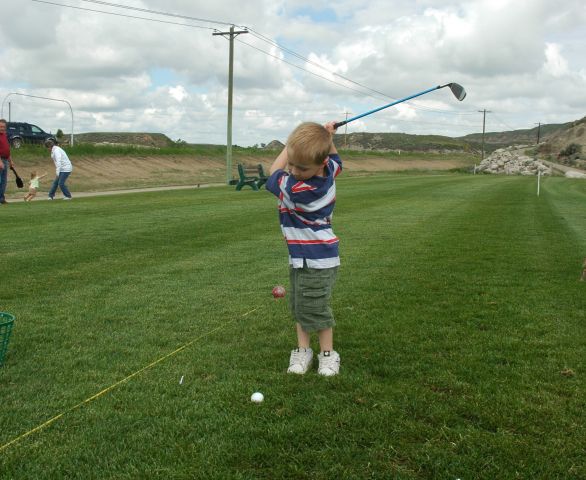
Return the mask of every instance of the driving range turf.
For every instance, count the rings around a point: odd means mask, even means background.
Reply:
[[[544,178],[537,198],[535,178],[458,175],[385,175],[339,179],[334,229],[340,238],[342,263],[333,301],[337,322],[334,343],[342,358],[340,376],[322,379],[314,368],[302,378],[284,373],[296,338],[285,300],[273,300],[270,289],[288,282],[286,249],[278,225],[275,199],[269,193],[223,187],[76,199],[69,201],[14,203],[1,207],[2,236],[0,309],[17,316],[4,366],[0,367],[0,478],[6,479],[377,478],[417,479],[585,478],[586,398],[585,380],[586,283],[578,281],[586,251],[586,182],[579,180]],[[252,404],[249,396],[257,390],[265,395],[264,404]]]

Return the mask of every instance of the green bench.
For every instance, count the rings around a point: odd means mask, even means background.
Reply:
[[[253,190],[258,191],[266,182],[268,178],[264,171],[262,164],[259,164],[255,166],[251,166],[242,164],[238,164],[239,181],[236,185],[236,190],[239,191],[246,185],[250,186]]]

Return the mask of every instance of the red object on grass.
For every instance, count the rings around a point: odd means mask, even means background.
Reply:
[[[272,293],[273,297],[277,298],[281,298],[285,296],[286,292],[285,288],[282,286],[276,286],[272,289]]]

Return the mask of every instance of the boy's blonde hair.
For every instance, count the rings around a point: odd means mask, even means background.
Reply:
[[[287,153],[289,158],[302,163],[319,165],[324,162],[331,150],[332,139],[331,135],[322,125],[312,122],[305,122],[297,126],[290,135],[287,141]]]

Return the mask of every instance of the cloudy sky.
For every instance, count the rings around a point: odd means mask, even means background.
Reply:
[[[213,2],[206,0],[22,0],[3,3],[0,19],[0,97],[3,102],[3,117],[29,122],[51,131],[71,131],[71,114],[66,103],[20,95],[14,93],[65,100],[73,106],[75,133],[103,131],[163,132],[171,138],[197,143],[226,144],[229,40],[213,33],[229,31],[231,24],[247,32],[234,40],[234,94],[233,143],[245,146],[281,140],[301,121],[342,120],[440,84],[456,81],[465,87],[469,96],[459,103],[446,88],[350,123],[347,131],[396,132],[458,136],[482,131],[482,112],[486,108],[486,131],[533,128],[538,123],[562,123],[586,116],[586,3],[582,0],[483,0],[454,2],[443,0],[220,0]]]

